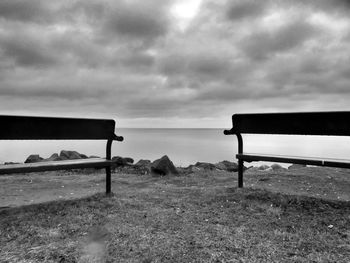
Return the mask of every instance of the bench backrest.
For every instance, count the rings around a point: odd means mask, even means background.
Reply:
[[[63,140],[76,139],[80,140],[99,139],[109,140],[116,139],[116,135],[114,134],[115,128],[115,120],[99,119],[69,118],[38,117],[16,116],[8,116],[0,115],[0,140],[19,140],[24,139],[28,140],[32,139],[53,140]]]
[[[301,113],[268,113],[246,114],[234,114],[232,117],[233,128],[224,132],[226,134],[239,134],[243,133],[256,134],[278,134],[285,135],[283,134],[298,135],[319,135],[342,136],[350,136],[350,112],[303,112]]]

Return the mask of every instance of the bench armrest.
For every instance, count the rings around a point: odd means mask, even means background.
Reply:
[[[123,141],[124,140],[123,136],[118,136],[114,134],[114,136],[113,140],[119,141]]]
[[[226,135],[234,135],[235,133],[231,130],[224,130],[223,134],[224,133]]]

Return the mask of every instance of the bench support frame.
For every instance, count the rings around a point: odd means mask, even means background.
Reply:
[[[30,116],[16,116],[0,115],[0,122],[4,128],[0,130],[0,140],[100,140],[107,141],[105,158],[95,158],[68,160],[40,162],[34,163],[2,165],[0,168],[0,174],[9,174],[35,172],[50,171],[72,169],[97,168],[103,168],[106,172],[106,195],[111,194],[111,149],[113,140],[119,141],[123,141],[123,137],[115,135],[115,121],[111,119],[97,119],[75,118],[44,117]]]
[[[255,161],[262,161],[288,163],[303,164],[332,167],[345,168],[350,168],[350,160],[344,159],[318,158],[307,158],[292,156],[284,156],[253,154],[243,154],[243,141],[242,134],[262,134],[275,135],[279,134],[284,135],[304,135],[327,136],[350,136],[350,111],[338,112],[312,112],[278,113],[261,113],[233,114],[232,119],[233,127],[229,130],[224,130],[224,135],[236,135],[238,142],[238,154],[235,156],[238,160],[238,187],[243,188],[243,181],[244,161],[250,162]]]

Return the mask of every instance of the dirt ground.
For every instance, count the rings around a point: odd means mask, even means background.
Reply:
[[[3,208],[19,206],[56,200],[61,200],[73,199],[92,195],[96,193],[105,191],[105,173],[101,170],[85,171],[61,171],[37,173],[8,175],[0,176],[0,209]],[[265,189],[274,192],[315,197],[325,199],[350,201],[350,170],[334,168],[307,167],[294,170],[260,171],[254,168],[247,170],[244,175],[244,187]],[[199,171],[195,173],[207,173],[214,179],[214,183],[218,186],[227,186],[227,184],[237,185],[237,173],[231,173],[219,171]],[[112,191],[118,191],[123,185],[123,177],[132,175],[113,173]],[[192,176],[196,176],[196,174],[182,175],[178,178]]]
[[[96,193],[104,191],[105,183],[105,176],[102,172],[98,171],[94,173],[82,173],[63,171],[56,171],[52,172],[46,172],[36,173],[20,174],[0,176],[0,207],[4,208],[31,204],[63,199],[72,199],[92,195]]]
[[[258,171],[255,169],[249,169],[245,174],[246,182],[245,186],[255,188],[262,188],[270,191],[288,194],[308,196],[330,200],[337,200],[350,201],[350,169],[333,168],[325,167],[307,167],[290,170],[286,169],[275,171]]]

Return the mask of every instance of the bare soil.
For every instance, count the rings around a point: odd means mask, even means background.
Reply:
[[[246,171],[245,175],[245,186],[253,188],[260,188],[275,192],[287,194],[309,196],[329,200],[337,200],[350,201],[350,169],[346,169],[322,167],[306,167],[291,170],[285,169],[274,171],[271,170],[267,171],[259,171],[253,168]]]

